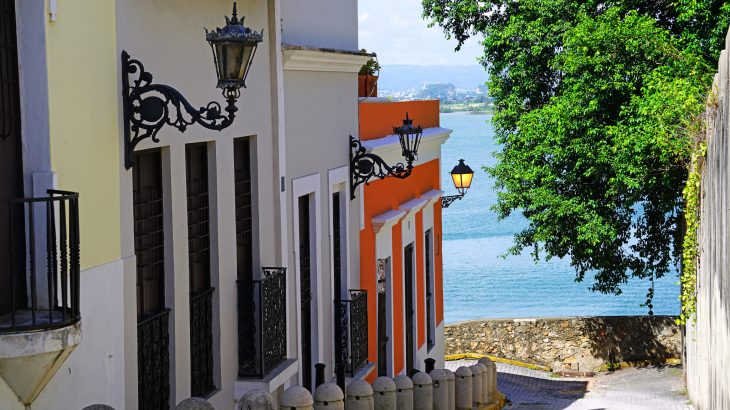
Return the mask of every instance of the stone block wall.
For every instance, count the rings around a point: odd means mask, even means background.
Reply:
[[[490,355],[548,367],[555,371],[599,371],[616,364],[627,362],[644,362],[661,363],[681,357],[681,334],[673,316],[608,316],[604,317],[587,317],[477,320],[445,325],[446,355],[469,353]]]

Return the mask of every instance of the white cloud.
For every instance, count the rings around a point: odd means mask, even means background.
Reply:
[[[428,22],[422,18],[422,9],[421,0],[359,0],[359,25],[360,47],[377,53],[380,64],[451,65],[470,65],[477,64],[476,59],[484,53],[478,39],[470,39],[459,52],[453,52],[457,42],[453,40],[446,40],[440,27],[428,28]]]

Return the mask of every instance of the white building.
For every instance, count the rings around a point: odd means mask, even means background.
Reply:
[[[313,384],[315,363],[326,363],[326,378],[334,375],[334,272],[340,272],[342,292],[358,281],[358,230],[351,227],[358,214],[358,201],[349,201],[349,136],[358,134],[357,70],[371,57],[358,52],[356,0],[238,0],[237,10],[247,26],[263,33],[231,125],[217,132],[193,123],[182,132],[170,123],[159,129],[158,142],[148,138],[133,146],[133,168],[125,168],[125,76],[134,91],[141,67],[130,73],[124,72],[123,50],[152,75],[151,84],[166,84],[178,91],[196,109],[216,100],[224,106],[204,28],[221,27],[232,6],[231,0],[108,0],[0,0],[3,59],[3,124],[16,125],[0,143],[1,158],[19,159],[2,168],[3,197],[27,198],[43,196],[47,188],[59,188],[79,192],[80,262],[60,261],[60,235],[49,252],[51,232],[60,230],[60,220],[28,223],[29,205],[5,205],[3,217],[25,222],[11,228],[0,224],[5,252],[0,278],[16,301],[0,307],[0,409],[79,409],[98,403],[121,409],[170,407],[193,395],[204,396],[219,409],[230,409],[245,391],[260,387],[276,393],[293,384]],[[136,112],[138,100],[127,108],[149,120],[158,115],[177,115],[173,103],[162,99]],[[74,291],[61,286],[61,264],[67,267],[68,280],[80,269],[78,297],[59,307],[50,302]],[[11,270],[10,244],[28,244]],[[11,318],[48,311],[25,325]],[[31,275],[30,243],[47,244],[33,250],[37,273]],[[30,292],[33,281],[50,284]],[[47,317],[69,311],[68,318]]]

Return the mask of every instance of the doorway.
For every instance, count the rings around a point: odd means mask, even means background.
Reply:
[[[311,250],[310,202],[310,195],[305,195],[298,198],[299,222],[298,232],[299,240],[300,294],[301,335],[302,385],[313,393],[312,374],[313,369],[312,356],[312,286],[311,273],[312,269]]]
[[[387,305],[388,295],[386,279],[388,275],[389,267],[389,259],[378,259],[377,284],[377,336],[378,368],[378,376],[388,376],[388,325],[387,321],[388,315],[388,309]]]
[[[413,244],[411,243],[404,248],[404,267],[405,297],[404,309],[405,317],[405,332],[406,354],[406,373],[409,374],[414,368],[414,360],[415,356],[414,347],[414,315],[413,290],[414,259],[413,250]]]
[[[21,131],[20,126],[20,106],[16,32],[14,0],[0,0],[0,63],[0,100],[0,198],[23,198]],[[26,300],[17,300],[13,306],[13,295],[26,295],[24,222],[25,218],[23,204],[2,203],[0,209],[0,283],[0,315],[8,313],[14,308],[23,308]]]

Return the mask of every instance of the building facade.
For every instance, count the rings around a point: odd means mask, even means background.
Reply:
[[[439,126],[439,100],[392,102],[382,99],[366,98],[360,104],[360,136],[364,146],[390,164],[402,162],[401,147],[392,130],[406,115],[423,128],[418,154],[412,173],[405,179],[390,177],[364,185],[358,194],[362,209],[360,221],[360,286],[370,294],[368,309],[371,326],[369,330],[369,358],[377,369],[371,376],[409,374],[413,370],[425,370],[425,358],[436,359],[436,366],[443,366],[444,352],[443,303],[441,241],[441,203],[440,198],[441,146],[452,132]]]
[[[109,0],[0,0],[0,221],[0,406],[4,409],[80,409],[98,403],[118,409],[171,408],[189,396],[205,397],[217,408],[229,410],[246,391],[259,388],[277,394],[293,384],[314,388],[317,364],[324,364],[324,377],[331,380],[340,368],[349,377],[375,378],[382,371],[392,376],[420,367],[427,356],[443,360],[443,313],[441,293],[439,155],[448,131],[438,128],[438,101],[397,104],[357,102],[357,71],[372,55],[358,51],[356,0],[238,0],[237,11],[249,28],[263,32],[231,124],[219,131],[193,121],[187,106],[173,104],[180,95],[199,113],[226,103],[216,87],[216,70],[204,30],[221,26],[233,7],[231,0]],[[351,191],[349,135],[362,138],[372,151],[391,163],[401,160],[389,127],[399,124],[406,110],[426,127],[414,174],[409,179],[376,181]],[[155,137],[129,143],[129,138],[145,134],[130,117],[149,124],[164,119]],[[380,303],[377,272],[385,272],[386,302]],[[378,344],[381,324],[389,339],[382,361]],[[145,84],[171,86],[152,89],[146,104],[140,94]]]

